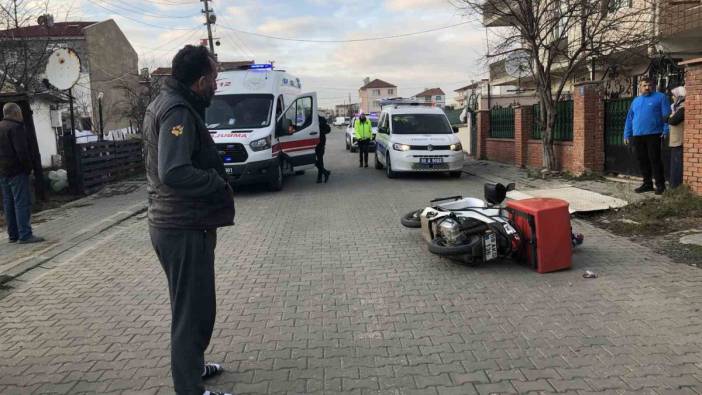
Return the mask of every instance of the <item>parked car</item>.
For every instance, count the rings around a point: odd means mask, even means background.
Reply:
[[[387,177],[392,178],[396,176],[398,172],[449,172],[452,177],[460,178],[464,160],[461,144],[456,134],[458,128],[452,128],[446,115],[441,108],[412,105],[392,105],[383,107],[380,117],[378,132],[375,139],[375,166],[377,170],[385,168]]]
[[[346,134],[345,138],[346,150],[353,152],[357,152],[358,146],[355,136],[355,122],[358,117],[354,116],[349,123],[346,130]],[[378,127],[378,119],[374,117],[367,118],[371,121],[372,129],[372,133],[375,139]],[[370,150],[374,149],[375,145],[375,141],[373,139],[369,147]]]
[[[347,124],[348,120],[348,118],[346,117],[336,117],[333,123],[334,126],[342,126]]]

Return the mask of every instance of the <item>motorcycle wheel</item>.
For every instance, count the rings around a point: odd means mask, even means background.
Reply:
[[[401,217],[401,224],[408,228],[421,228],[421,224],[420,215],[422,211],[421,209],[410,212],[406,214]]]
[[[472,254],[475,246],[476,242],[481,242],[481,238],[475,239],[471,239],[471,242],[469,243],[456,246],[445,246],[440,238],[434,238],[428,245],[429,251],[437,255],[444,256],[452,256],[457,255]]]

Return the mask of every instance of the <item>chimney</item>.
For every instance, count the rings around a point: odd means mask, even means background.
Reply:
[[[370,79],[369,77],[365,77],[363,80],[363,86],[364,86],[370,83]]]

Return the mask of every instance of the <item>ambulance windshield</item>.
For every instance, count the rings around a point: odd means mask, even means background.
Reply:
[[[210,106],[206,111],[206,121],[208,129],[214,130],[231,129],[253,129],[266,127],[270,125],[271,119],[273,100],[273,96],[269,94],[239,94],[235,95],[218,95],[214,97]]]

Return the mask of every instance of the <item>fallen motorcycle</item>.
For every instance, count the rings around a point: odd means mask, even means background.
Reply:
[[[570,218],[567,212],[567,202],[554,199],[527,199],[506,207],[502,205],[507,193],[516,187],[513,183],[508,185],[488,183],[484,185],[485,200],[472,197],[454,196],[432,200],[429,207],[413,211],[402,216],[401,223],[408,228],[421,228],[423,237],[427,243],[430,252],[469,264],[473,264],[506,258],[529,261],[540,272],[550,271],[555,267],[562,268],[570,265],[571,248],[582,243],[583,235],[573,234],[570,227]],[[568,258],[556,265],[548,264],[553,258],[541,256],[554,253],[558,255],[568,254]],[[562,232],[568,232],[568,248],[563,247],[565,234]],[[567,218],[564,222],[563,207]],[[539,248],[537,250],[537,241],[540,237]],[[544,225],[536,226],[537,222]],[[550,236],[555,233],[556,237]]]

